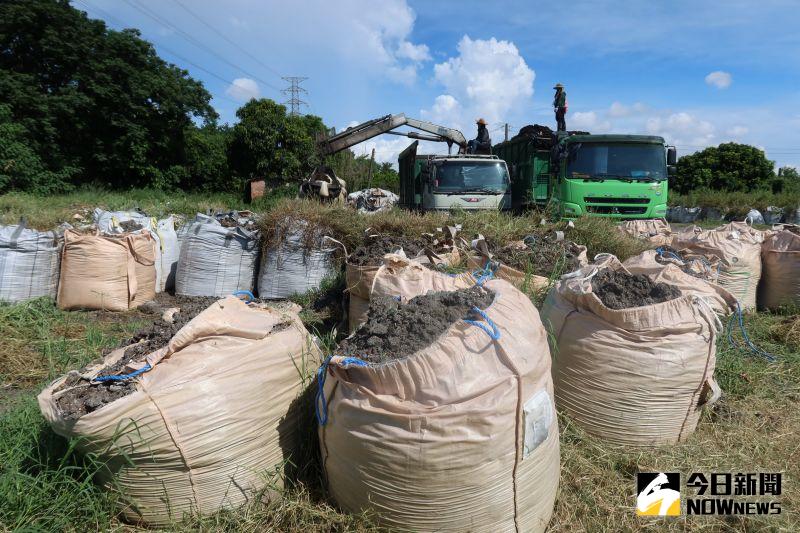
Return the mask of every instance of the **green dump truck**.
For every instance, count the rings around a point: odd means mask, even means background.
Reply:
[[[493,146],[493,153],[505,161],[510,169],[511,183],[511,208],[520,210],[549,205],[563,218],[574,218],[585,214],[623,219],[665,217],[667,208],[668,178],[674,171],[676,156],[675,148],[667,145],[662,137],[653,136],[608,134],[594,135],[583,132],[553,134],[548,128],[537,125],[523,129],[514,139]]]

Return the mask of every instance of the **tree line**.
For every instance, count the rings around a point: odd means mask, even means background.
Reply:
[[[320,161],[315,151],[315,137],[328,129],[317,116],[290,116],[285,107],[269,99],[251,100],[236,111],[238,122],[232,126],[220,124],[209,93],[200,81],[193,79],[188,72],[159,58],[153,46],[134,29],[118,31],[108,28],[103,21],[90,19],[66,0],[6,0],[0,4],[0,191],[27,190],[42,193],[64,192],[85,184],[113,188],[150,187],[163,189],[240,190],[246,180],[256,177],[279,183],[307,175]],[[369,162],[348,152],[325,161],[348,180],[368,175]],[[397,177],[390,164],[374,167],[374,185],[390,185]]]

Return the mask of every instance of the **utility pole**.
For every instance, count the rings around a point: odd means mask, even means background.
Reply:
[[[509,124],[507,123],[506,122],[504,127],[505,135],[505,141],[507,142],[509,139]]]
[[[290,83],[290,86],[282,91],[283,94],[289,96],[289,100],[282,102],[290,107],[290,116],[298,116],[300,113],[300,105],[309,105],[299,97],[302,94],[307,94],[307,91],[303,88],[299,84],[308,79],[307,77],[292,76],[290,77],[282,77],[282,79]]]
[[[375,148],[373,148],[371,153],[371,157],[368,175],[368,189],[372,189],[371,188],[373,173],[373,167],[375,159]]]

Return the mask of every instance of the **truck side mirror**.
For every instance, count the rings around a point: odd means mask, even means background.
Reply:
[[[510,181],[515,181],[517,177],[517,165],[516,163],[512,163],[509,170],[510,176]]]
[[[677,173],[677,167],[674,165],[668,165],[667,168],[667,173],[669,178],[673,178]]]
[[[676,147],[672,146],[667,146],[667,166],[673,166],[677,164],[677,152]]]

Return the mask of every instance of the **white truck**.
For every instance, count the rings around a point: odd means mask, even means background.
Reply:
[[[466,154],[467,141],[462,133],[458,130],[407,117],[403,113],[385,116],[365,122],[334,135],[317,138],[318,150],[322,156],[333,154],[381,134],[392,134],[417,139],[399,156],[400,190],[400,205],[410,209],[425,210],[449,210],[455,208],[470,210],[501,209],[511,208],[509,173],[505,162],[496,156]],[[417,155],[418,140],[423,140],[446,143],[450,152],[454,144],[458,149],[456,155]],[[401,126],[409,126],[425,133],[392,131]]]

